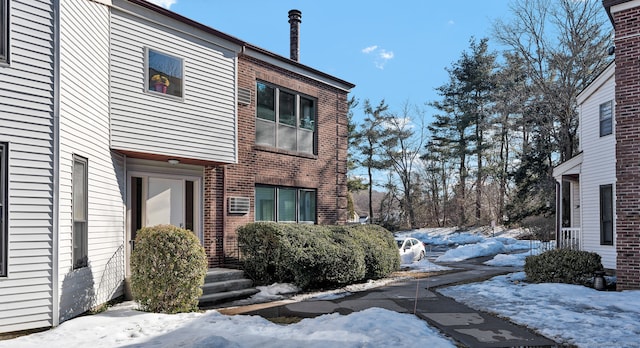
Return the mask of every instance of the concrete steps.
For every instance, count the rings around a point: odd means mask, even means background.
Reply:
[[[251,280],[245,278],[242,270],[223,268],[212,268],[207,271],[204,284],[202,287],[203,293],[199,300],[199,307],[205,307],[219,304],[249,297],[259,292],[253,285]]]

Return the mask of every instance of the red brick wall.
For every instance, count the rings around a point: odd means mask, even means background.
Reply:
[[[347,93],[335,88],[246,56],[240,56],[238,66],[238,87],[251,90],[251,105],[238,105],[238,164],[221,167],[208,167],[205,171],[205,218],[204,237],[210,266],[218,266],[223,262],[222,255],[228,258],[236,257],[236,228],[254,220],[254,189],[256,184],[264,184],[317,189],[317,223],[322,224],[340,224],[345,222],[347,218],[346,158],[347,154]],[[302,155],[272,148],[255,146],[255,109],[256,83],[259,80],[317,98],[318,156]],[[230,214],[226,212],[226,198],[231,196],[249,197],[251,201],[251,213],[244,215]]]
[[[640,20],[640,7],[613,13],[615,28],[615,54],[616,106],[615,110],[616,128],[616,171],[617,175],[616,188],[616,239],[617,261],[616,272],[618,290],[633,289],[640,289],[640,86]]]

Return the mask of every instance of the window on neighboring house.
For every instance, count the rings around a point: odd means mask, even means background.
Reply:
[[[613,245],[613,189],[612,185],[601,185],[600,188],[600,245]]]
[[[255,221],[262,221],[292,222],[303,223],[316,223],[316,191],[309,189],[285,187],[265,186],[256,186],[255,191]]]
[[[599,110],[600,130],[600,137],[612,134],[612,128],[613,122],[612,118],[613,112],[613,101],[609,101],[604,103],[600,104]]]
[[[8,62],[9,44],[9,0],[0,0],[0,62]]]
[[[183,60],[179,58],[151,49],[146,49],[147,61],[147,77],[146,90],[152,93],[155,93],[182,98],[183,96]]]
[[[84,267],[88,266],[88,230],[87,226],[88,214],[88,196],[87,192],[88,166],[88,159],[74,155],[72,179],[72,207],[73,225],[72,229],[73,249],[73,269]]]
[[[256,138],[256,144],[270,146],[292,151],[310,154],[317,154],[316,145],[316,101],[311,98],[275,87],[258,81],[257,86]]]
[[[7,276],[8,248],[8,171],[8,143],[0,143],[0,276]]]

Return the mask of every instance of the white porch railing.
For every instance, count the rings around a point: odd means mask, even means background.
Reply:
[[[559,241],[558,239],[559,248],[566,248],[574,250],[581,250],[581,228],[561,228],[560,232]]]

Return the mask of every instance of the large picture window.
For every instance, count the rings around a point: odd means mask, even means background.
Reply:
[[[73,267],[74,269],[88,266],[88,230],[87,226],[88,214],[88,196],[87,191],[88,187],[87,183],[88,175],[88,163],[87,159],[78,156],[74,156],[72,179],[72,205],[73,227],[72,231],[73,247]]]
[[[0,276],[7,276],[8,248],[8,230],[7,226],[8,222],[8,143],[0,143]]]
[[[258,81],[257,86],[256,138],[256,144],[275,147],[286,150],[310,154],[317,154],[315,137],[316,133],[316,103],[314,99],[275,87]]]
[[[601,185],[600,188],[600,245],[613,245],[613,190],[612,185]]]
[[[600,131],[600,137],[612,134],[613,122],[612,118],[613,110],[613,101],[609,101],[600,105],[599,109]]]
[[[316,190],[298,188],[267,186],[256,186],[255,193],[255,221],[262,221],[292,222],[303,223],[316,223]]]
[[[150,49],[147,49],[147,91],[154,93],[163,94],[181,98],[183,97],[183,60],[179,58]]]
[[[0,0],[0,63],[8,62],[9,50],[9,0]]]

